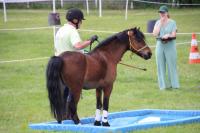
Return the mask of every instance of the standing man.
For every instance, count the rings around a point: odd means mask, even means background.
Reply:
[[[153,34],[157,39],[156,44],[156,59],[157,67],[158,81],[160,90],[163,90],[168,88],[172,88],[177,89],[180,87],[179,84],[177,69],[177,64],[176,66],[177,58],[176,43],[175,38],[176,40],[176,34],[177,28],[176,23],[174,20],[170,19],[167,6],[166,7],[165,5],[160,7],[158,13],[159,11],[160,18],[156,23],[154,27]],[[166,70],[168,73],[168,81],[166,78]]]
[[[55,55],[57,56],[66,51],[72,51],[83,52],[83,49],[89,45],[91,45],[96,39],[97,41],[97,37],[96,35],[92,37],[91,38],[90,40],[82,41],[80,37],[77,29],[79,29],[82,23],[82,20],[86,20],[84,18],[83,12],[80,9],[74,8],[71,9],[70,8],[66,14],[66,18],[68,22],[61,27],[56,34],[56,39],[54,46],[55,44]]]
[[[83,53],[84,52],[83,49],[89,45],[90,45],[95,41],[97,41],[98,37],[95,35],[91,37],[91,39],[84,41],[82,41],[79,35],[78,30],[80,27],[82,23],[82,20],[86,20],[84,18],[83,12],[80,9],[74,8],[71,9],[70,8],[66,14],[67,23],[59,29],[57,33],[56,32],[55,47],[55,56],[59,56],[61,54],[66,51],[74,51]],[[65,99],[66,99],[68,103],[67,106],[69,106],[69,102],[71,102],[71,99],[72,95],[69,88],[66,85],[64,89]],[[68,110],[65,115],[66,119],[70,118],[71,116],[70,112]]]

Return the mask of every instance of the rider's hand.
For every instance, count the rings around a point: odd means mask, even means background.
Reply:
[[[93,35],[90,39],[91,42],[89,43],[91,44],[95,41],[99,40],[98,39],[98,36],[97,35]]]

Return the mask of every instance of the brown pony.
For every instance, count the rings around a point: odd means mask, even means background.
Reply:
[[[152,54],[150,49],[145,42],[145,38],[143,33],[137,28],[133,28],[118,33],[101,42],[97,47],[87,54],[83,54],[78,52],[65,52],[58,56],[53,56],[49,61],[47,68],[46,74],[48,94],[51,110],[55,118],[60,124],[62,120],[68,119],[72,119],[75,124],[81,123],[77,114],[77,107],[82,89],[91,89],[96,88],[96,115],[94,125],[99,126],[101,125],[106,126],[110,126],[107,119],[108,115],[109,99],[113,88],[113,84],[116,78],[117,65],[120,61],[125,52],[129,50],[132,52],[145,59],[145,60],[150,59]],[[101,119],[100,112],[103,108],[103,115]],[[102,100],[102,91],[103,93],[103,103]]]

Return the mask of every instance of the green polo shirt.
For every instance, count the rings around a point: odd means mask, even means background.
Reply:
[[[55,44],[55,55],[59,55],[63,52],[68,51],[76,51],[81,52],[81,50],[77,50],[74,46],[76,43],[81,42],[81,39],[77,30],[75,27],[69,24],[66,24],[60,28],[56,34],[55,42],[54,46]]]

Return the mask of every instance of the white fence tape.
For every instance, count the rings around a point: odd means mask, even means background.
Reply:
[[[53,27],[48,26],[50,27],[38,27],[24,28],[19,28],[5,29],[0,29],[0,31],[18,31],[31,30],[36,30],[49,29]]]
[[[48,57],[39,57],[37,58],[30,58],[26,59],[10,60],[4,60],[0,61],[0,64],[8,63],[21,62],[29,61],[42,60],[50,58]],[[21,28],[5,29],[0,29],[0,31],[18,31],[33,30],[49,29],[52,29],[52,27],[50,26],[46,27],[39,27],[25,28]],[[89,32],[102,33],[113,34],[118,32],[115,31],[111,31],[97,30],[81,29],[80,31],[85,32]],[[185,44],[189,44],[192,42],[179,42],[181,43],[176,43],[177,46]],[[190,35],[193,33],[178,33],[176,34],[183,35]],[[151,48],[155,48],[155,45],[150,45]],[[143,34],[150,35],[151,35],[151,33],[145,33]],[[200,34],[200,32],[195,32],[196,34]],[[198,42],[200,42],[199,40]]]
[[[149,1],[141,0],[132,0],[135,2],[145,3],[149,4],[153,4],[164,5],[162,4],[169,5],[174,5],[174,3],[170,3],[156,2]],[[200,4],[187,4],[177,3],[178,5],[191,6],[200,6]]]
[[[0,61],[0,64],[10,63],[21,62],[31,61],[42,60],[48,59],[51,57],[38,57],[36,58],[31,58],[25,59],[11,60],[6,60]],[[189,45],[190,45],[191,42],[179,42],[181,43],[176,43],[177,46],[184,45],[182,44]],[[153,45],[149,45],[151,48],[155,48],[157,46]],[[200,42],[200,41],[196,41],[199,42]]]
[[[38,30],[47,29],[51,29],[54,27],[52,26],[49,26],[45,27],[37,27],[23,28],[18,28],[4,29],[0,29],[0,31],[4,32],[9,31],[18,31],[33,30]],[[103,33],[112,34],[119,33],[116,31],[111,31],[97,30],[84,29],[80,29],[79,31],[88,32]],[[176,34],[183,35],[189,35],[193,33],[191,32],[192,33],[186,32],[188,33],[178,33]],[[151,33],[145,33],[143,34],[150,35],[151,35]],[[200,32],[193,32],[196,34],[200,34]],[[58,26],[57,28],[59,28]]]
[[[12,60],[6,60],[0,61],[0,64],[8,63],[21,62],[29,61],[40,60],[48,59],[50,57],[39,57],[35,58],[24,59]]]

